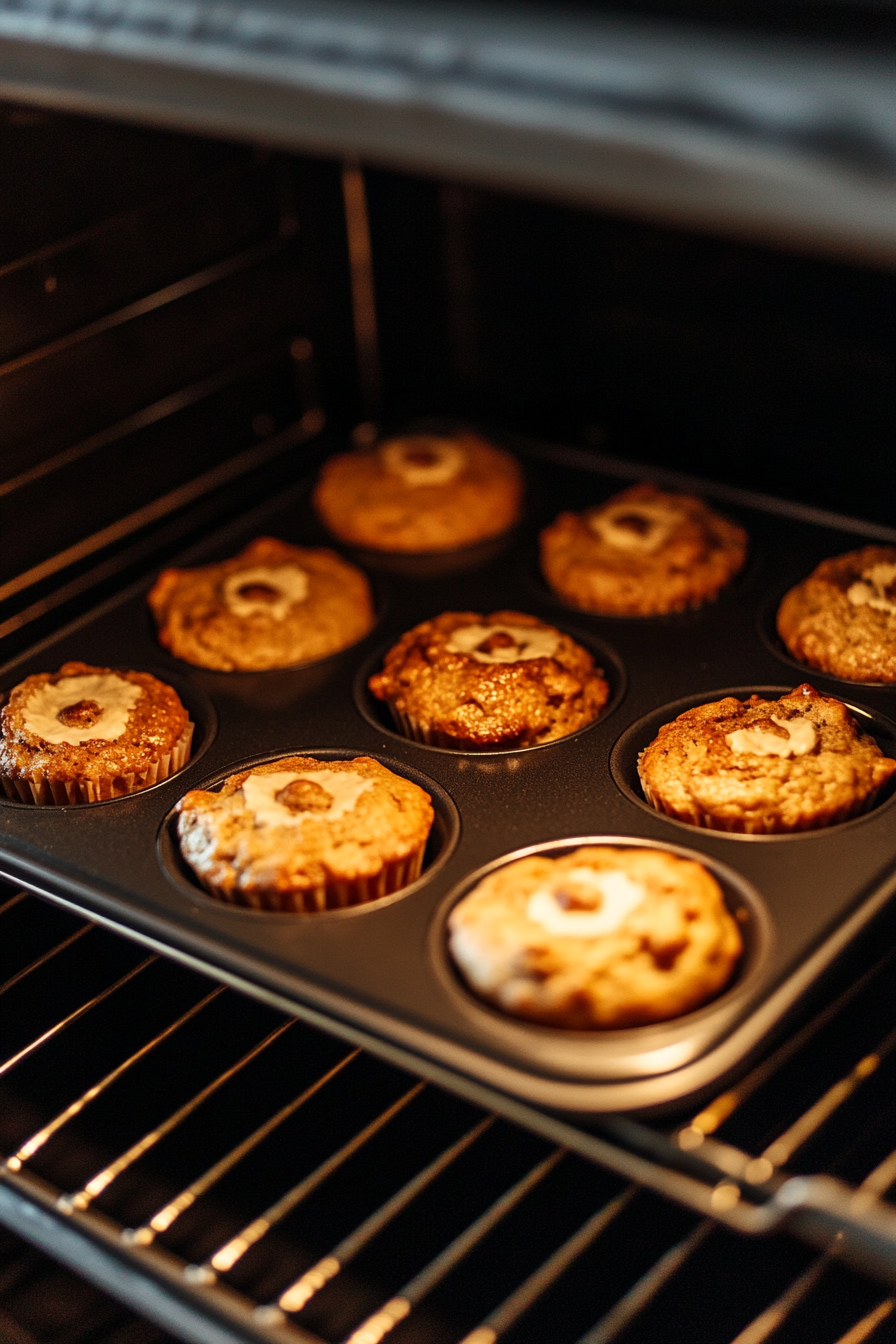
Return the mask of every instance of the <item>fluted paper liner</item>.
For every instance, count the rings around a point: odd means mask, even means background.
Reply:
[[[42,806],[64,806],[100,802],[127,796],[161,782],[183,768],[189,758],[195,725],[189,720],[180,737],[169,753],[162,756],[145,770],[123,775],[113,775],[97,780],[82,778],[62,780],[53,778],[45,771],[35,771],[28,778],[0,776],[0,783],[6,796],[15,801]]]
[[[686,813],[668,804],[644,781],[639,772],[639,778],[645,799],[657,811],[675,820],[702,828],[733,834],[783,835],[794,834],[809,830],[822,830],[868,812],[875,805],[881,790],[875,790],[865,797],[855,801],[825,816],[824,822],[816,826],[786,830],[761,824],[762,818],[718,818],[704,811],[694,803],[690,811]]]
[[[209,894],[229,904],[265,912],[316,913],[359,906],[396,892],[416,881],[422,870],[426,845],[426,840],[404,857],[384,862],[383,867],[374,876],[349,879],[333,879],[312,888],[287,892],[272,891],[253,894],[253,898],[239,891],[227,893],[206,882],[201,883]]]

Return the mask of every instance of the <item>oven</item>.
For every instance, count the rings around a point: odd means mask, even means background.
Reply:
[[[893,333],[896,198],[892,16],[884,5],[709,10],[698,3],[573,10],[93,0],[11,0],[0,5],[0,511],[2,688],[61,649],[152,649],[142,595],[163,564],[212,554],[267,530],[306,538],[308,486],[327,455],[406,427],[475,426],[517,452],[529,476],[528,531],[520,548],[456,574],[372,570],[380,623],[364,647],[297,691],[291,673],[229,687],[174,671],[196,700],[202,750],[239,740],[243,758],[274,749],[280,731],[308,747],[376,749],[441,790],[435,871],[447,890],[509,848],[613,828],[567,824],[547,803],[565,784],[546,753],[459,771],[394,738],[363,696],[362,674],[407,611],[469,603],[496,576],[545,614],[532,541],[556,501],[644,478],[697,488],[749,520],[756,554],[734,599],[712,617],[726,679],[696,653],[699,619],[661,631],[566,616],[616,669],[613,712],[595,757],[621,833],[703,844],[646,818],[626,793],[626,733],[684,689],[805,680],[775,652],[767,608],[787,570],[834,535],[894,542]],[[141,865],[163,864],[173,780],[147,823],[100,828],[73,808],[49,818],[0,803],[0,1336],[14,1344],[302,1344],[678,1344],[878,1344],[895,1337],[896,1015],[891,813],[821,850],[765,846],[750,881],[843,895],[732,1050],[676,1089],[582,1094],[424,1018],[386,996],[352,943],[354,989],[322,960],[284,972],[265,937],[180,914],[177,872],[159,878],[172,906],[139,905]],[[892,692],[856,690],[887,742]],[[706,851],[738,871],[744,849],[724,839]],[[372,933],[366,960],[403,975]],[[418,918],[419,957],[437,935]]]

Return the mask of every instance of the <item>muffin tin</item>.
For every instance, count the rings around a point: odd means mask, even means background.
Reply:
[[[740,836],[702,830],[663,817],[639,798],[635,759],[659,726],[687,706],[728,693],[781,692],[805,680],[848,701],[889,754],[896,750],[896,687],[856,686],[800,668],[778,646],[770,613],[774,599],[824,558],[871,540],[896,541],[895,532],[568,449],[514,442],[531,478],[526,522],[500,543],[438,564],[347,553],[371,572],[377,594],[378,624],[360,644],[312,665],[263,673],[217,673],[180,664],[157,645],[144,600],[150,581],[131,588],[1,670],[3,688],[71,659],[150,671],[177,688],[197,724],[197,751],[181,773],[143,793],[96,806],[47,809],[0,801],[0,870],[9,877],[435,1077],[490,1100],[503,1095],[567,1113],[673,1109],[716,1087],[752,1053],[896,889],[896,798],[886,794],[868,814],[828,830],[792,836]],[[671,1023],[611,1032],[566,1032],[514,1022],[469,995],[444,951],[447,911],[480,875],[506,859],[598,842],[655,844],[703,861],[715,872],[743,929],[747,952],[733,984],[714,1002]],[[432,792],[437,819],[421,879],[403,892],[352,910],[313,915],[262,914],[221,904],[202,893],[180,859],[173,831],[173,807],[188,787],[213,787],[239,768],[288,753],[333,759],[368,754]],[[418,745],[399,736],[366,688],[366,677],[387,648],[409,627],[446,609],[490,611],[523,610],[561,627],[592,649],[611,682],[612,699],[597,723],[561,741],[521,750],[464,753]],[[567,608],[546,590],[536,571],[537,531],[562,508],[582,508],[645,476],[668,488],[696,490],[748,527],[753,545],[746,569],[714,605],[662,618],[602,618]],[[174,560],[179,565],[226,559],[259,533],[310,546],[327,542],[308,505],[311,480],[303,480]]]

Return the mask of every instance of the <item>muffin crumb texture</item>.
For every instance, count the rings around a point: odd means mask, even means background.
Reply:
[[[889,683],[896,682],[896,547],[869,546],[823,561],[806,579],[789,591],[781,602],[777,617],[777,631],[792,656],[818,670],[847,680]]]
[[[372,450],[336,455],[324,464],[314,494],[314,506],[332,535],[346,543],[388,553],[431,553],[457,550],[498,536],[519,521],[524,478],[514,457],[471,433],[451,435],[416,434],[389,439]]]
[[[223,562],[196,568],[163,570],[147,597],[157,625],[159,642],[176,657],[197,666],[224,671],[256,671],[287,667],[320,659],[348,647],[369,632],[375,620],[369,582],[359,569],[328,549],[297,547],[273,538],[261,537],[249,544],[239,555]]]
[[[582,513],[563,512],[540,536],[542,572],[554,591],[573,606],[604,614],[630,616],[650,616],[682,611],[714,599],[744,565],[748,537],[741,527],[711,510],[704,502],[692,496],[662,492],[649,484],[638,484],[618,494],[605,503]]]
[[[685,1014],[715,997],[728,983],[744,948],[738,926],[727,908],[717,880],[700,864],[659,849],[606,846],[583,847],[557,860],[539,855],[518,860],[490,874],[452,910],[448,924],[450,953],[472,991],[508,1014],[545,1025],[578,1030],[622,1028],[659,1022]]]
[[[523,748],[563,737],[594,721],[608,701],[611,688],[589,652],[566,634],[523,613],[502,610],[486,616],[475,612],[446,612],[411,629],[386,656],[383,671],[370,678],[369,687],[374,696],[388,703],[398,729],[413,740],[466,751]]]
[[[774,702],[753,695],[743,702],[733,697],[692,708],[661,728],[655,740],[640,754],[638,771],[646,799],[658,810],[689,824],[736,833],[769,834],[812,830],[842,822],[869,809],[896,772],[896,761],[887,758],[872,736],[860,733],[850,710],[837,698],[822,695],[806,683]]]
[[[227,902],[258,910],[309,913],[358,905],[399,890],[419,878],[434,814],[431,799],[424,790],[368,757],[324,762],[312,757],[290,756],[230,776],[218,792],[193,790],[178,804],[178,836],[183,857],[207,892]]]
[[[40,805],[60,805],[98,802],[124,796],[162,781],[187,763],[194,727],[175,690],[148,673],[115,670],[72,661],[56,672],[31,675],[13,689],[0,715],[0,782],[7,797]]]

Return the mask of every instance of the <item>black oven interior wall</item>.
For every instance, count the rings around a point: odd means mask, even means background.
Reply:
[[[341,445],[359,420],[394,428],[428,416],[465,418],[493,428],[583,445],[886,522],[891,520],[896,472],[893,438],[894,277],[877,268],[456,184],[368,168],[362,175],[337,163],[91,119],[7,106],[0,122],[0,536],[0,640],[10,654],[201,531]],[[359,240],[346,238],[346,200],[352,229],[369,222],[372,277]],[[363,312],[373,281],[375,315]]]
[[[386,414],[393,421],[438,410],[465,415],[526,434],[597,447],[614,455],[699,475],[884,522],[892,521],[896,484],[892,383],[896,338],[896,280],[888,272],[763,245],[474,188],[371,171],[368,181]]]

